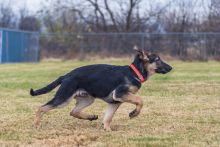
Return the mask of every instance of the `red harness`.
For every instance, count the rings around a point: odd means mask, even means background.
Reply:
[[[138,70],[132,63],[130,66],[130,67],[138,77],[140,80],[142,84],[145,80],[144,78]]]

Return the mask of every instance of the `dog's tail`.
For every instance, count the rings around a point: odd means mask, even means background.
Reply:
[[[35,96],[45,94],[51,91],[59,85],[61,84],[64,78],[62,75],[61,77],[60,77],[45,87],[42,88],[37,90],[33,90],[31,87],[30,91],[30,95],[32,96]]]

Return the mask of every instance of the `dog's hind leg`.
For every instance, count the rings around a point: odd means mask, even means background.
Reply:
[[[71,110],[70,115],[79,119],[83,119],[93,121],[91,120],[96,120],[98,119],[98,115],[89,115],[85,113],[82,112],[82,110],[90,105],[94,102],[94,98],[92,97],[76,97],[76,105],[72,111]]]
[[[34,125],[36,128],[39,124],[43,114],[53,109],[62,107],[66,105],[70,102],[72,96],[73,98],[74,96],[75,91],[76,93],[76,86],[73,86],[75,85],[70,83],[66,82],[68,83],[62,83],[60,87],[56,93],[54,98],[48,102],[44,105],[40,107],[36,113],[36,117],[35,120]]]
[[[41,106],[36,113],[36,117],[34,123],[34,127],[38,128],[36,127],[38,127],[43,114],[44,113],[48,112],[49,110],[54,109],[52,107],[48,105],[43,105],[45,106]]]

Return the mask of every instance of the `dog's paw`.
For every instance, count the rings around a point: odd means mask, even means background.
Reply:
[[[109,127],[104,127],[104,130],[107,132],[111,132],[113,130]]]
[[[100,127],[101,128],[105,130],[103,131],[109,132],[113,131],[112,130],[110,126],[106,124],[102,123]]]
[[[88,120],[93,121],[93,120],[97,120],[98,119],[98,115],[90,115],[88,118]]]
[[[32,125],[33,128],[36,129],[40,129],[40,124],[38,122],[34,122]]]
[[[135,109],[136,110],[134,110],[131,112],[129,114],[130,119],[134,118],[135,117],[140,113]]]

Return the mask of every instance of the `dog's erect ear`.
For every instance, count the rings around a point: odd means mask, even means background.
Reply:
[[[149,61],[148,55],[149,54],[145,52],[144,49],[141,49],[137,47],[139,46],[135,45],[133,49],[139,54],[140,59],[142,59],[144,61]]]
[[[142,49],[138,48],[138,46],[136,45],[132,48],[137,52],[139,53],[137,54],[142,54],[143,53]]]

